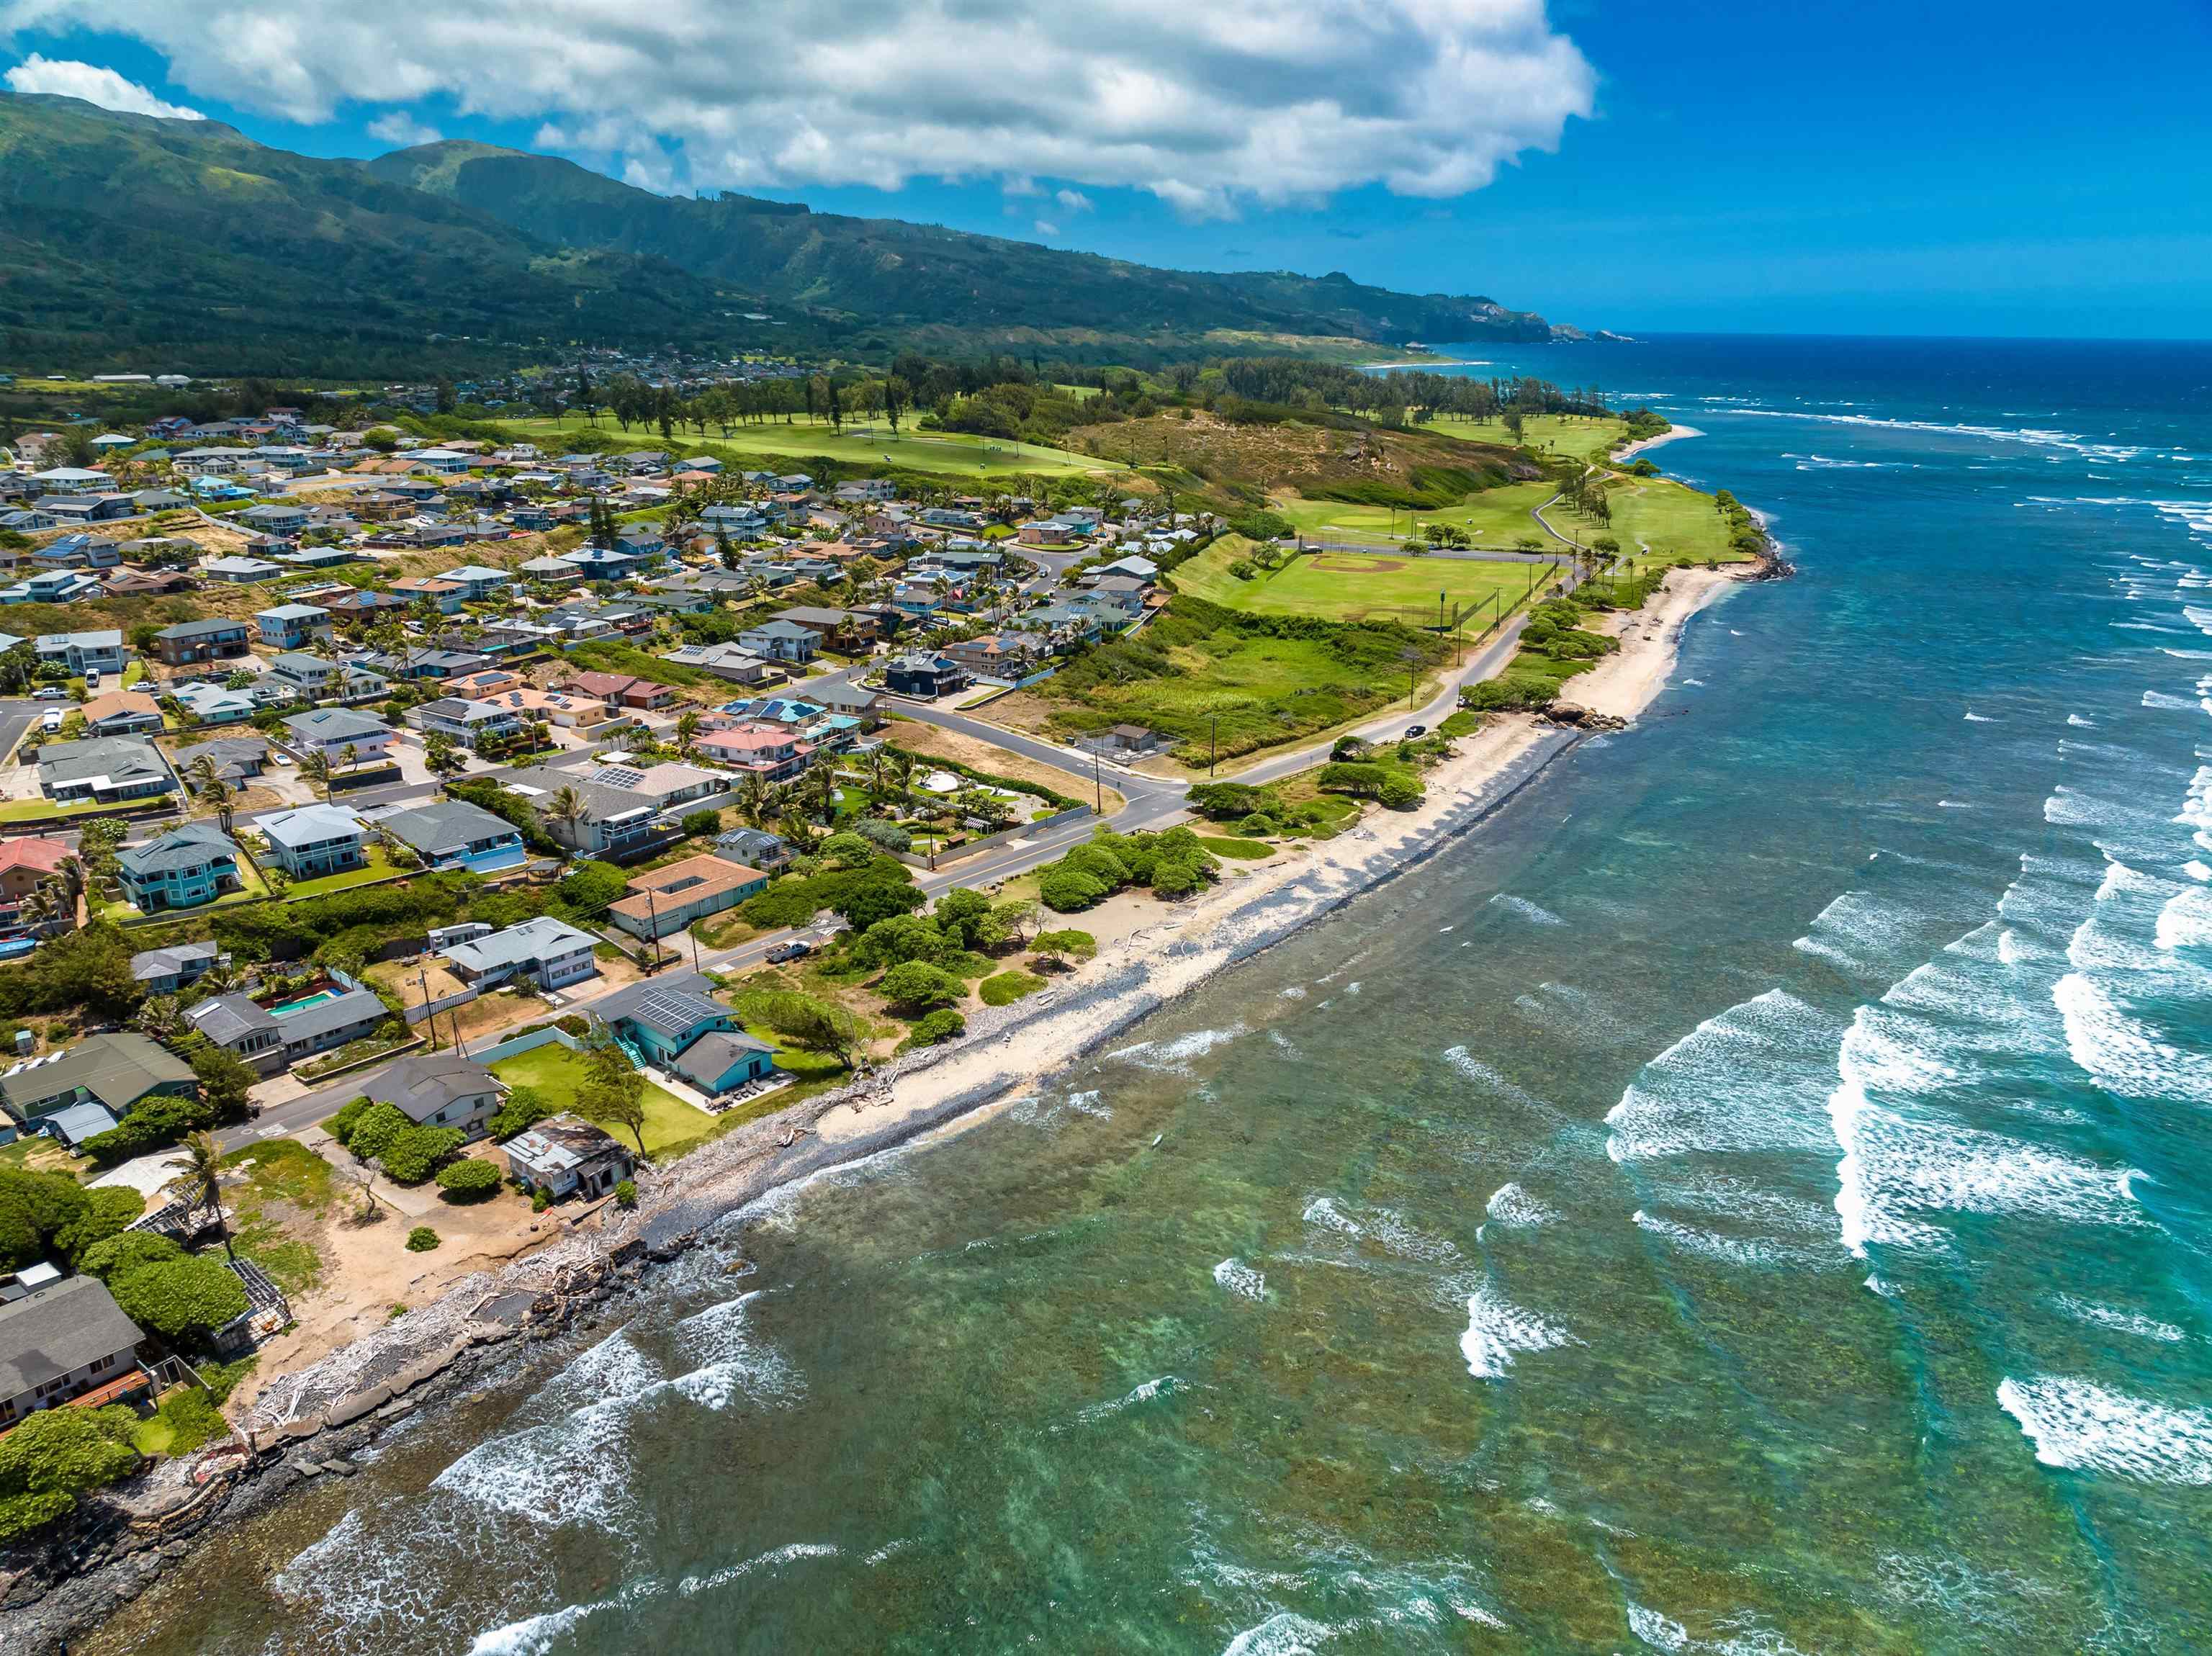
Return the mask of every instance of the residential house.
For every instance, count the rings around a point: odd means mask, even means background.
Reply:
[[[409,602],[427,601],[442,614],[452,615],[460,611],[468,596],[467,588],[460,583],[441,578],[408,577],[392,581],[389,590]]]
[[[295,879],[304,880],[365,867],[367,830],[351,810],[320,803],[257,816],[253,824],[268,843],[274,860]]]
[[[546,556],[526,561],[519,567],[518,573],[529,580],[549,585],[571,585],[584,578],[582,568],[563,558]],[[519,509],[514,515],[518,526],[529,527],[522,523],[522,512]],[[544,526],[551,527],[550,519]]]
[[[122,1311],[102,1281],[88,1276],[73,1276],[0,1305],[0,1429],[14,1424],[37,1411],[83,1398],[89,1402],[113,1401],[151,1386],[134,1355],[143,1332]]]
[[[251,584],[271,579],[288,573],[283,566],[265,560],[235,555],[208,560],[201,567],[202,573],[210,579],[227,584]]]
[[[241,657],[249,652],[249,631],[245,622],[222,618],[212,618],[175,624],[155,633],[155,654],[162,661],[173,665],[184,665],[209,660]]]
[[[692,922],[724,911],[769,888],[769,875],[714,855],[698,855],[632,877],[628,883],[631,895],[612,903],[608,913],[612,923],[635,936],[653,940],[685,930]]]
[[[314,640],[329,638],[331,629],[330,612],[319,606],[300,604],[286,604],[255,614],[261,642],[281,650],[295,650]]]
[[[774,1072],[774,1049],[744,1033],[733,1010],[710,998],[710,980],[696,974],[677,974],[631,986],[604,998],[592,1008],[593,1013],[639,1052],[648,1064],[688,1080],[711,1097],[768,1077]]]
[[[66,534],[32,551],[33,561],[45,568],[113,568],[122,561],[118,541],[83,533]],[[70,514],[41,501],[40,505],[65,519]]]
[[[541,767],[524,767],[502,773],[503,787],[528,802],[548,834],[572,852],[617,861],[665,841],[655,828],[659,808],[653,800],[635,792],[579,777],[578,773]],[[580,809],[573,820],[556,814],[550,806],[563,790],[572,790]]]
[[[95,799],[108,804],[151,798],[175,790],[179,784],[153,743],[143,736],[124,736],[44,744],[38,751],[39,782],[46,797],[60,804]]]
[[[401,616],[410,608],[409,601],[394,593],[370,591],[352,591],[331,596],[324,601],[334,620],[354,618],[373,621],[380,617]]]
[[[178,944],[140,952],[132,956],[131,963],[133,980],[148,995],[178,993],[220,963],[227,963],[230,958],[213,941]]]
[[[283,503],[263,503],[247,508],[238,514],[238,521],[249,525],[256,531],[272,536],[287,537],[296,535],[307,525],[308,512],[305,507]]]
[[[364,1094],[376,1102],[392,1105],[416,1125],[459,1128],[470,1140],[483,1136],[501,1103],[501,1086],[488,1069],[456,1054],[432,1053],[410,1056],[392,1065],[363,1087]]]
[[[107,471],[68,467],[58,467],[31,474],[31,482],[56,496],[69,497],[96,494],[111,489],[113,479]]]
[[[600,1128],[574,1114],[563,1113],[544,1119],[501,1145],[513,1178],[530,1194],[542,1190],[556,1200],[574,1193],[588,1200],[612,1192],[619,1183],[633,1176],[637,1164],[630,1151]]]
[[[489,935],[450,945],[444,953],[455,977],[484,988],[526,976],[544,991],[558,990],[597,975],[593,950],[596,941],[591,935],[550,916],[538,916]]]
[[[118,691],[94,697],[84,703],[80,709],[88,731],[96,737],[160,731],[164,726],[163,716],[153,696],[137,691]]]
[[[264,1077],[312,1056],[367,1037],[393,1015],[374,992],[362,988],[343,988],[266,1009],[243,994],[228,994],[202,1001],[185,1010],[184,1017],[199,1034],[234,1053]]]
[[[793,854],[787,843],[776,834],[755,828],[741,828],[722,833],[715,837],[714,855],[726,861],[764,870],[778,870],[791,861]]]
[[[126,654],[120,630],[111,629],[40,635],[33,643],[40,664],[60,664],[74,676],[85,676],[94,670],[120,674],[125,666]]]
[[[429,868],[458,868],[481,874],[518,866],[529,859],[520,833],[510,822],[464,801],[442,800],[379,816],[375,823],[417,852]]]
[[[0,604],[62,604],[104,597],[106,589],[100,577],[82,569],[45,570],[0,589]]]
[[[356,662],[338,662],[301,652],[287,652],[271,658],[267,683],[284,686],[296,699],[312,701],[326,698],[353,701],[378,699],[390,695],[390,683],[383,676]]]
[[[862,652],[883,635],[879,618],[856,611],[836,608],[799,606],[780,610],[770,619],[798,625],[815,633],[822,644],[853,653]]]
[[[1014,683],[1041,670],[1046,658],[1042,646],[1035,638],[1002,633],[984,635],[946,646],[936,653],[968,670],[974,677],[998,683]]]
[[[397,733],[378,715],[345,708],[318,708],[286,716],[283,722],[289,733],[286,743],[302,756],[317,752],[335,763],[341,760],[346,749],[353,749],[356,761],[364,762],[384,758]]]
[[[661,658],[676,664],[702,670],[730,682],[750,686],[780,682],[788,676],[782,668],[768,662],[737,644],[688,645],[662,653]]]
[[[748,723],[726,728],[702,730],[695,738],[695,748],[704,757],[769,782],[783,781],[803,773],[816,750],[814,744],[802,740],[786,727],[766,724]]]
[[[526,682],[519,674],[504,668],[489,667],[458,676],[442,682],[439,688],[442,695],[465,701],[487,699],[503,692],[521,688]]]
[[[198,1097],[199,1082],[189,1065],[149,1037],[136,1034],[96,1034],[59,1053],[14,1065],[0,1074],[0,1101],[15,1121],[33,1126],[63,1110],[86,1103],[98,1104],[119,1120],[145,1098],[154,1095],[189,1099]]]
[[[221,737],[177,750],[174,758],[179,774],[188,776],[196,761],[205,756],[213,765],[217,779],[233,786],[262,775],[266,765],[268,750],[266,740],[258,737]]]
[[[63,840],[33,837],[0,840],[0,926],[15,926],[20,904],[45,881],[55,876],[75,852]]]
[[[196,822],[175,828],[143,845],[123,850],[117,857],[120,881],[127,899],[143,914],[204,906],[227,894],[244,889],[236,845],[213,823]]]
[[[560,559],[574,568],[580,579],[596,581],[629,580],[650,563],[658,561],[660,555],[634,549],[586,546],[560,555]]]
[[[886,688],[893,694],[929,699],[967,688],[970,682],[967,670],[957,662],[941,655],[915,652],[895,657],[887,664],[884,670]]]
[[[185,715],[200,725],[218,725],[240,722],[252,719],[264,704],[249,691],[231,691],[216,685],[200,682],[175,685],[170,693]]]
[[[618,789],[647,800],[657,811],[665,811],[721,794],[728,789],[733,779],[723,773],[680,763],[662,763],[642,767],[622,762],[620,755],[610,755],[610,761],[584,774],[586,780],[600,786]]]
[[[641,709],[655,709],[673,705],[678,693],[672,687],[634,676],[593,671],[570,673],[559,687],[599,698],[609,705]]]
[[[465,701],[448,697],[409,708],[404,716],[409,725],[426,734],[440,733],[472,749],[488,741],[495,744],[520,736],[524,725],[520,711],[497,701]]]
[[[513,577],[507,571],[473,565],[465,565],[441,573],[437,579],[459,588],[465,601],[477,601],[489,597],[511,583]]]
[[[813,659],[820,646],[820,636],[810,628],[787,621],[772,621],[741,632],[737,641],[746,650],[763,658],[791,664],[802,664]]]
[[[411,682],[430,679],[444,680],[485,667],[491,664],[491,658],[480,652],[436,648],[419,648],[396,653],[363,655],[359,659],[362,664],[388,677]]]

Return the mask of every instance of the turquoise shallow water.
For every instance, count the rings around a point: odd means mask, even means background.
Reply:
[[[2211,1642],[2212,1338],[2206,1265],[2212,956],[2212,467],[2205,349],[1684,340],[1498,362],[1650,397],[1710,435],[1662,452],[1670,468],[1771,510],[1800,578],[1731,594],[1691,626],[1675,685],[1633,732],[1588,743],[1480,833],[1177,1006],[981,1127],[779,1198],[629,1319],[543,1358],[474,1406],[403,1430],[366,1473],[213,1542],[91,1646],[102,1652],[1121,1651],[2191,1651]]]

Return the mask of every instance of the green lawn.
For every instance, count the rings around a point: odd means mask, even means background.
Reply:
[[[1416,514],[1382,507],[1323,500],[1310,500],[1294,495],[1270,498],[1270,508],[1289,519],[1304,538],[1395,546],[1418,536],[1418,526],[1432,521],[1455,525],[1468,532],[1477,547],[1512,550],[1522,537],[1547,538],[1529,514],[1557,492],[1548,481],[1504,485],[1481,492],[1460,506]]]
[[[41,798],[14,801],[0,807],[0,822],[76,816],[115,809],[95,800],[62,804]]]
[[[1626,421],[1613,418],[1592,419],[1573,416],[1539,416],[1524,418],[1522,445],[1540,453],[1547,452],[1595,460],[1608,452],[1613,441],[1626,434]],[[1513,439],[1502,422],[1441,416],[1420,428],[1481,442],[1512,445]]]
[[[159,910],[158,918],[164,920],[204,913],[225,907],[265,900],[270,895],[265,884],[251,864],[240,858],[238,870],[242,886],[241,890],[223,895],[210,903],[188,907]],[[126,901],[120,901],[101,907],[100,917],[121,922],[149,918]]]
[[[368,863],[365,867],[292,883],[287,889],[287,901],[300,901],[392,877],[401,871],[392,867],[387,854],[381,847],[373,846],[367,849]]]
[[[586,1074],[586,1057],[556,1042],[500,1061],[491,1066],[494,1072],[511,1085],[527,1085],[536,1089],[556,1109],[572,1109]],[[708,1131],[716,1119],[648,1081],[645,1088],[643,1141],[649,1155],[668,1145],[694,1140]]]
[[[826,421],[794,417],[739,428],[726,439],[715,431],[703,439],[684,434],[673,440],[689,452],[703,452],[749,469],[766,469],[758,463],[772,459],[800,470],[807,458],[817,456],[861,463],[885,462],[902,468],[965,478],[1024,474],[1066,475],[1124,470],[1121,464],[1054,448],[961,434],[919,432],[907,425],[896,438],[879,422],[870,436],[834,432]],[[559,441],[592,428],[579,416],[559,422],[533,416],[500,422],[520,434]],[[658,435],[641,428],[633,434],[639,444],[659,444]],[[611,421],[603,421],[599,429],[619,432]]]
[[[1545,516],[1564,532],[1579,531],[1585,543],[1595,535],[1610,534],[1621,543],[1624,557],[1636,557],[1640,564],[1657,557],[1676,563],[1717,559],[1723,561],[1744,561],[1729,545],[1727,528],[1707,494],[1666,478],[1623,478],[1607,491],[1612,519],[1609,528],[1595,525],[1562,506],[1548,511]]]
[[[1273,847],[1259,840],[1201,834],[1197,837],[1199,844],[1218,856],[1237,860],[1260,860],[1273,854]]]
[[[1222,606],[1251,613],[1310,616],[1328,620],[1394,620],[1414,626],[1436,626],[1439,619],[1439,594],[1445,595],[1446,617],[1484,604],[1483,623],[1521,603],[1529,587],[1530,565],[1450,559],[1328,552],[1301,555],[1273,573],[1261,572],[1247,581],[1229,573],[1229,566],[1249,554],[1249,543],[1231,536],[1177,567],[1172,577],[1178,590]]]

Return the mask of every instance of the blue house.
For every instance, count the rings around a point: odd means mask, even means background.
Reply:
[[[679,974],[634,985],[601,1000],[593,1010],[616,1036],[647,1065],[690,1083],[711,1098],[774,1075],[774,1048],[744,1033],[733,1010],[712,998],[710,980],[697,974]]]
[[[466,802],[445,800],[381,816],[378,824],[421,855],[433,869],[459,869],[480,874],[519,866],[529,859],[520,830],[503,819]]]
[[[244,889],[237,868],[239,852],[234,843],[211,823],[191,823],[166,834],[143,846],[124,850],[118,856],[119,878],[131,903],[143,914],[210,904],[226,893]]]

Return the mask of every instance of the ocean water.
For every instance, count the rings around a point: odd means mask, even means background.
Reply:
[[[1634,731],[1589,742],[1482,830],[1171,1010],[978,1127],[780,1196],[614,1323],[538,1354],[477,1402],[395,1434],[366,1472],[216,1538],[84,1648],[103,1653],[1095,1652],[2185,1652],[2212,1646],[2212,347],[1674,339],[1495,360],[1655,403],[1710,434],[1661,452],[1669,469],[1768,510],[1800,576],[1731,593],[1689,628],[1676,682]]]

